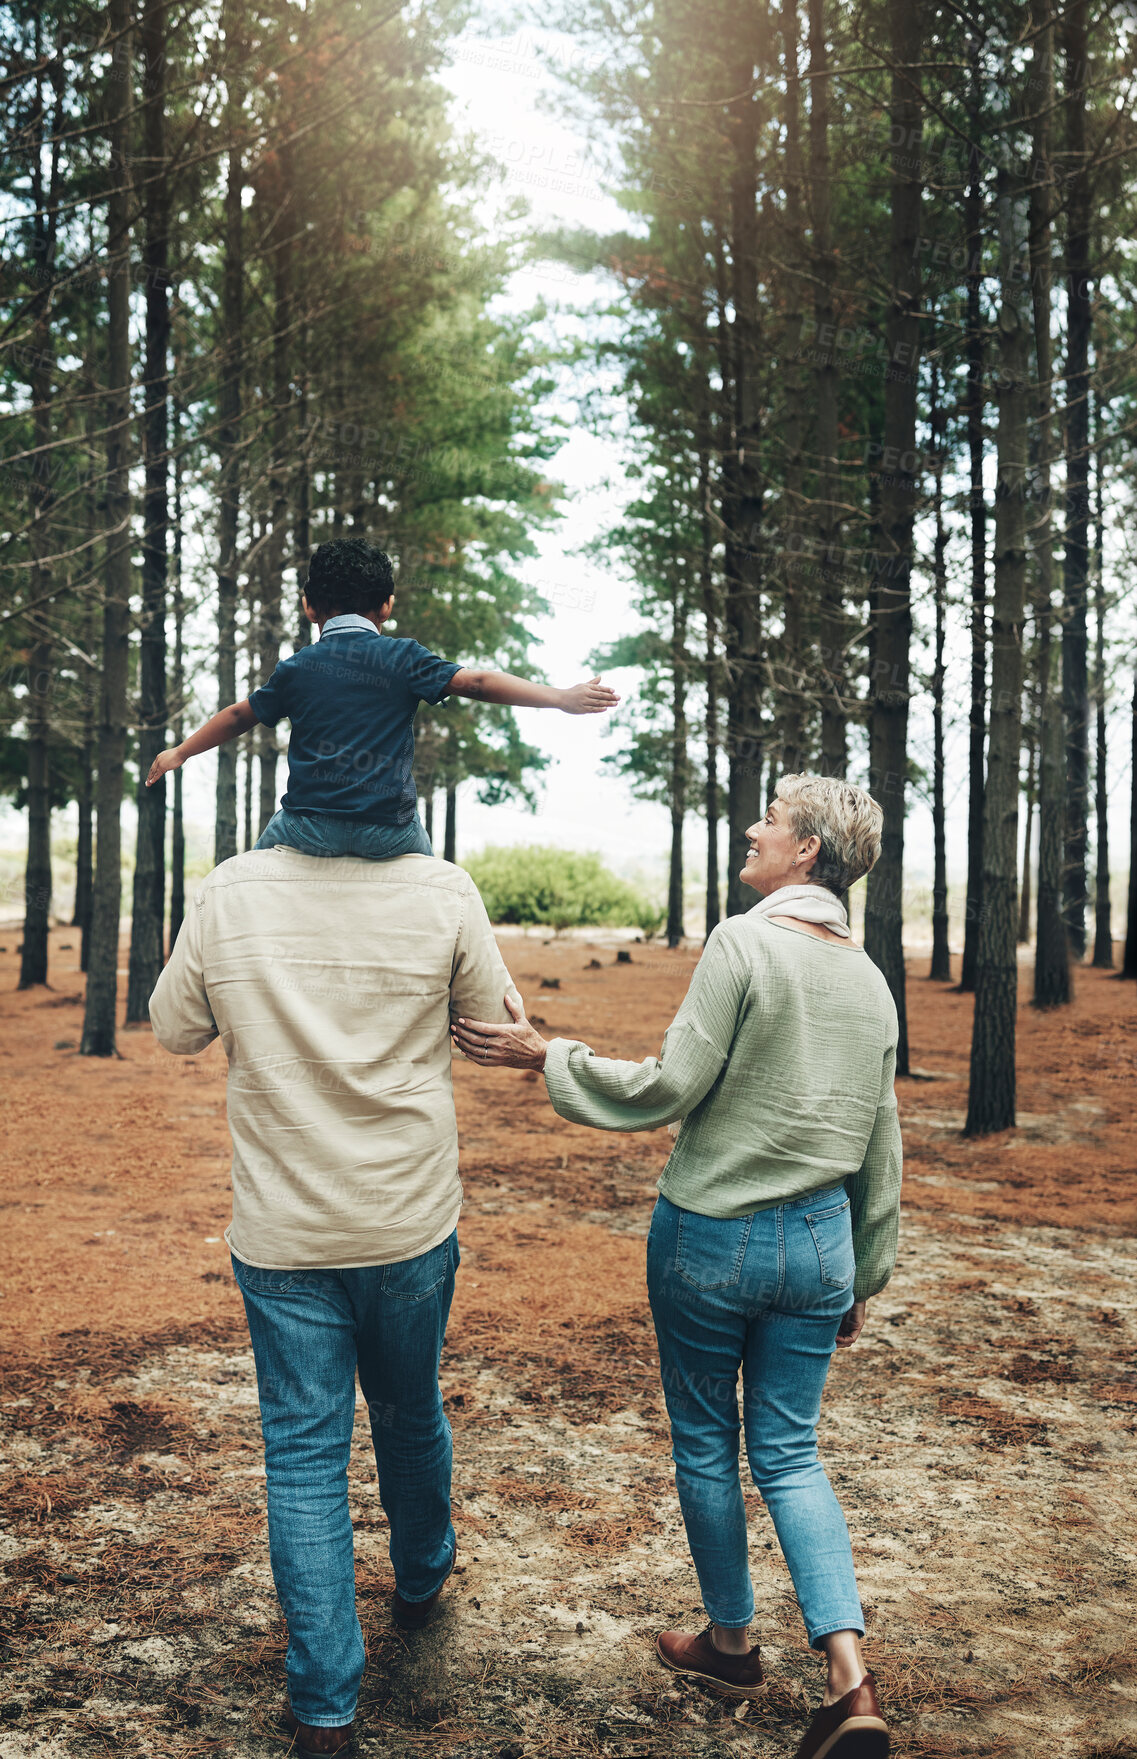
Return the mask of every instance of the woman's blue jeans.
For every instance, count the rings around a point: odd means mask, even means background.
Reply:
[[[329,814],[299,813],[280,808],[272,817],[255,844],[256,849],[270,848],[280,844],[317,857],[353,856],[376,860],[388,859],[408,853],[433,855],[433,849],[417,812],[403,825],[378,824],[351,817]]]
[[[425,1254],[403,1262],[368,1268],[325,1270],[262,1270],[233,1258],[234,1273],[245,1304],[256,1365],[266,1466],[270,1562],[290,1634],[286,1664],[291,1707],[299,1720],[312,1726],[343,1726],[353,1719],[365,1649],[356,1610],[353,1544],[347,1473],[355,1414],[355,1371],[369,1410],[381,1502],[390,1524],[390,1553],[397,1589],[410,1602],[426,1600],[441,1587],[453,1564],[456,1541],[450,1517],[452,1442],[438,1384],[438,1369],[459,1258],[456,1233]]]
[[[864,1634],[847,1525],[818,1456],[816,1434],[821,1398],[840,1320],[852,1303],[854,1261],[848,1200],[841,1186],[739,1219],[721,1220],[680,1209],[661,1196],[654,1211],[647,1251],[648,1284],[672,1436],[677,1490],[706,1611],[712,1621],[729,1629],[747,1626],[754,1614],[754,1599],[748,1564],[747,1524],[739,1473],[738,1374],[742,1371],[745,1444],[752,1476],[771,1514],[813,1648],[828,1634],[842,1629]]]

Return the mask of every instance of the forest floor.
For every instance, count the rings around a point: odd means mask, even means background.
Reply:
[[[1137,1317],[1133,1271],[1137,1218],[1137,999],[1132,985],[1082,970],[1072,1007],[1048,1017],[1020,1011],[1020,1127],[980,1143],[962,1140],[971,1001],[924,980],[922,959],[908,987],[914,1060],[925,1076],[899,1084],[907,1161],[901,1259],[856,1348],[835,1358],[822,1421],[822,1450],[849,1518],[868,1619],[867,1647],[902,1757],[1029,1755],[1116,1759],[1137,1756],[1137,1674],[1130,1628],[1137,1599]],[[146,1030],[122,1034],[120,1061],[80,1060],[81,989],[74,936],[53,932],[52,990],[16,994],[15,935],[0,954],[0,1056],[6,1144],[3,1228],[10,1267],[0,1314],[3,1485],[0,1758],[280,1753],[283,1634],[268,1567],[255,1384],[242,1314],[221,1236],[229,1216],[223,1060],[217,1047],[191,1060],[166,1057]],[[642,1250],[667,1135],[609,1136],[559,1123],[535,1078],[458,1066],[455,1074],[468,1205],[443,1384],[455,1432],[455,1518],[462,1560],[433,1628],[407,1639],[391,1627],[385,1529],[361,1413],[351,1476],[361,1613],[370,1652],[358,1719],[361,1754],[514,1759],[604,1754],[666,1758],[791,1755],[821,1687],[765,1512],[750,1493],[752,1561],[769,1691],[744,1715],[663,1672],[650,1647],[659,1627],[701,1624],[696,1585],[679,1522],[644,1286]],[[549,1028],[626,1058],[655,1052],[697,955],[636,945],[624,966],[610,944],[509,938],[502,946],[532,1010]]]

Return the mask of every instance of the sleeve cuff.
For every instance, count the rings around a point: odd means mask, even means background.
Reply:
[[[263,702],[259,703],[257,699],[262,695],[258,689],[248,697],[249,704],[258,724],[274,727],[282,717],[279,713],[273,717],[272,711]]]
[[[437,689],[436,694],[422,699],[436,707],[447,697],[451,683],[458,670],[463,669],[463,663],[451,663],[448,677]]]
[[[549,1099],[558,1115],[566,1116],[565,1108],[570,1105],[575,1087],[569,1068],[570,1055],[575,1049],[591,1050],[581,1041],[556,1038],[547,1043],[544,1073]]]

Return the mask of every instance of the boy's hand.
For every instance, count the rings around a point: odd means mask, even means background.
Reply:
[[[153,762],[146,780],[147,787],[154,785],[163,775],[182,766],[184,759],[179,748],[170,748],[160,752]]]
[[[596,677],[591,680],[563,691],[560,705],[564,712],[575,715],[600,713],[614,708],[621,698]]]

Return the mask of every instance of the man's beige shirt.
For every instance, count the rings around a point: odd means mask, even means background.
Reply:
[[[219,1036],[228,1058],[228,1119],[232,1140],[233,1217],[226,1238],[236,1257],[255,1266],[278,1268],[353,1267],[402,1261],[437,1246],[455,1227],[462,1199],[448,1027],[459,1014],[504,1023],[504,994],[516,996],[476,887],[463,869],[417,854],[384,861],[312,857],[279,846],[229,859],[210,874],[188,909],[176,946],[150,1001],[155,1036],[168,1051],[193,1055]]]

